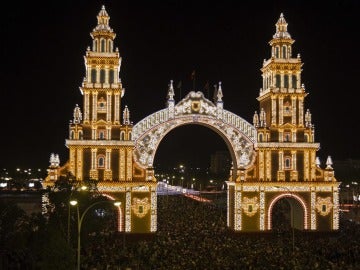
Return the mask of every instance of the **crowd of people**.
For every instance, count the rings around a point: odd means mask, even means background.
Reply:
[[[150,238],[132,237],[118,233],[104,234],[92,236],[84,250],[82,257],[82,268],[91,270],[140,269],[165,269],[169,270],[184,269],[204,270],[209,269],[322,269],[360,269],[360,225],[346,220],[341,220],[341,229],[337,232],[324,235],[315,233],[309,234],[295,231],[295,249],[292,248],[292,231],[278,231],[267,234],[244,234],[231,232],[226,225],[226,205],[199,202],[182,196],[158,196],[158,230]]]

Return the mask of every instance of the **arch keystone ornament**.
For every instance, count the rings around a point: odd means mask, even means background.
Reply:
[[[97,190],[121,202],[119,210],[119,228],[123,231],[131,233],[154,233],[157,229],[157,185],[153,165],[155,154],[163,138],[172,130],[180,126],[193,124],[205,126],[216,132],[226,143],[232,159],[232,166],[227,184],[227,226],[237,232],[272,230],[275,205],[281,200],[288,200],[294,215],[292,226],[300,230],[323,231],[336,231],[339,227],[339,183],[336,179],[330,155],[325,162],[326,168],[321,168],[321,160],[315,155],[321,145],[315,141],[315,131],[310,110],[305,107],[306,92],[301,76],[303,64],[299,54],[293,58],[292,44],[295,42],[287,30],[287,23],[282,13],[275,25],[276,31],[269,43],[271,47],[269,57],[261,66],[262,84],[257,99],[259,106],[254,114],[252,125],[236,114],[224,109],[222,86],[220,82],[214,93],[214,101],[207,100],[202,92],[191,91],[175,105],[173,81],[169,84],[166,107],[146,117],[134,125],[130,120],[130,111],[127,105],[121,111],[122,99],[126,91],[119,76],[121,65],[120,51],[114,45],[115,34],[109,24],[110,18],[103,5],[98,15],[97,25],[91,33],[92,46],[87,49],[85,55],[85,77],[80,88],[83,98],[82,107],[76,105],[69,126],[69,136],[66,142],[69,152],[69,160],[61,167],[58,155],[51,154],[49,172],[44,184],[44,188],[53,186],[61,176],[72,177],[81,185],[83,181],[90,180],[96,181]]]

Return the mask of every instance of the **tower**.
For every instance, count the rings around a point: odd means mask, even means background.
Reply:
[[[320,168],[320,160],[315,156],[320,147],[319,143],[315,142],[315,133],[310,111],[304,109],[306,94],[304,85],[301,81],[302,62],[299,54],[293,58],[292,47],[294,42],[287,29],[288,25],[282,13],[276,24],[276,31],[269,43],[271,47],[271,55],[269,59],[264,61],[261,69],[263,82],[258,98],[259,104],[259,112],[254,112],[253,123],[257,131],[257,141],[255,145],[257,159],[253,167],[246,170],[244,180],[234,184],[234,196],[230,191],[230,197],[235,196],[234,229],[243,231],[272,230],[272,223],[273,207],[279,201],[285,199],[290,202],[292,219],[291,226],[301,230],[318,230],[329,231],[338,229],[339,221],[338,189],[339,183],[335,180],[331,157],[328,157],[325,169]]]
[[[301,182],[316,181],[320,180],[317,173],[316,156],[316,152],[319,150],[320,144],[315,142],[315,131],[312,123],[310,110],[308,109],[304,112],[304,102],[307,95],[304,85],[301,81],[302,63],[299,53],[296,58],[292,56],[292,45],[294,42],[287,30],[287,23],[282,13],[276,24],[276,31],[269,43],[271,47],[271,56],[268,60],[264,60],[262,70],[263,86],[260,90],[258,98],[260,109],[260,113],[255,112],[253,122],[258,132],[258,177],[260,181],[288,181]],[[330,180],[333,176],[333,173],[327,172],[326,180]]]
[[[294,42],[287,30],[287,23],[282,13],[276,24],[276,32],[269,43],[271,47],[271,56],[268,60],[264,60],[262,70],[263,86],[260,90],[258,99],[260,107],[259,115],[255,111],[254,120],[254,124],[258,132],[259,166],[258,171],[259,179],[266,181],[273,180],[282,181],[315,181],[316,177],[316,168],[315,164],[316,152],[319,148],[319,144],[314,142],[314,127],[311,122],[311,115],[309,109],[304,114],[304,101],[307,94],[304,86],[301,82],[302,62],[299,53],[296,58],[292,56],[292,45]]]
[[[87,48],[84,58],[85,66],[85,75],[80,90],[83,97],[83,113],[78,105],[75,106],[73,118],[69,126],[69,138],[66,142],[66,145],[69,149],[69,171],[75,176],[77,180],[91,179],[101,181],[128,181],[132,179],[132,150],[133,144],[131,140],[131,134],[132,124],[129,117],[129,111],[126,106],[124,110],[123,121],[121,124],[121,100],[124,95],[125,91],[122,85],[119,75],[121,64],[121,58],[118,48],[114,48],[114,40],[116,36],[109,24],[110,17],[103,5],[97,17],[97,24],[91,33],[92,42],[92,46]]]

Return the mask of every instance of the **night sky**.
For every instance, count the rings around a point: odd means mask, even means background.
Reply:
[[[360,44],[358,16],[360,5],[355,1],[220,1],[216,3],[209,1],[88,1],[36,1],[11,1],[2,7],[1,40],[1,101],[0,112],[2,116],[0,168],[22,167],[27,168],[47,168],[51,152],[58,153],[62,164],[66,162],[69,154],[64,142],[68,135],[68,124],[71,119],[75,104],[82,106],[82,97],[79,89],[85,73],[84,56],[87,47],[91,45],[90,33],[97,23],[96,17],[103,3],[110,16],[110,25],[116,33],[115,46],[119,48],[122,59],[120,77],[126,90],[121,106],[129,105],[131,119],[134,123],[165,106],[169,81],[174,79],[174,85],[182,81],[182,92],[175,91],[176,103],[192,89],[190,77],[192,71],[196,70],[196,90],[202,91],[212,99],[213,85],[222,82],[224,107],[252,123],[252,117],[255,110],[259,111],[257,98],[262,82],[260,69],[264,59],[270,58],[270,47],[268,43],[275,32],[275,24],[282,11],[288,24],[288,30],[295,42],[293,46],[293,57],[300,53],[303,63],[302,81],[308,93],[305,103],[305,109],[310,109],[315,127],[315,138],[321,147],[318,153],[324,164],[326,156],[331,155],[333,160],[360,159],[360,141],[357,132],[360,113],[358,109]],[[227,148],[219,135],[211,130],[200,126],[184,126],[170,132],[161,143],[155,158],[156,163],[169,166],[178,163],[187,163],[192,166],[204,166],[209,163],[211,153]],[[211,87],[208,94],[204,87],[207,81]]]

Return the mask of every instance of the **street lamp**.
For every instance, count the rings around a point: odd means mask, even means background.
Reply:
[[[291,219],[292,235],[292,250],[294,254],[295,244],[294,227],[294,211],[292,203],[290,203],[291,213]],[[282,186],[274,186],[278,189],[282,189],[282,188],[286,189],[289,193],[291,198],[295,197],[293,195],[293,194],[288,187]]]
[[[69,245],[70,241],[70,211],[71,199],[74,191],[78,189],[76,188],[72,190],[70,194],[69,199],[70,203],[68,205],[68,216],[67,233],[67,241]],[[87,186],[83,185],[80,187],[80,191],[84,191],[87,190]]]
[[[107,203],[111,201],[99,201],[94,203],[87,207],[81,215],[80,214],[79,210],[78,201],[74,200],[70,200],[70,205],[78,207],[77,208],[77,213],[78,231],[77,250],[77,270],[80,270],[80,260],[81,240],[81,228],[83,220],[86,214],[89,210],[91,208],[96,205],[103,203]],[[113,203],[116,207],[119,207],[121,204],[121,202],[117,202],[117,201]]]

